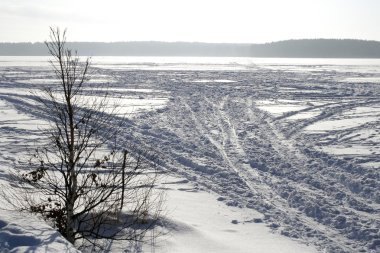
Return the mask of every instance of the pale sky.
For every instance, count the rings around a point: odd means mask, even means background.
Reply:
[[[376,40],[380,41],[380,0],[0,0],[0,42],[34,42],[48,40],[49,26],[68,28],[68,41],[180,41],[219,42],[254,43],[260,43],[291,39],[316,38],[346,38]]]

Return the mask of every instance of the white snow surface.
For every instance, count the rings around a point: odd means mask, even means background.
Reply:
[[[29,214],[13,212],[2,210],[0,210],[0,253],[17,253],[30,252],[37,253],[56,252],[75,253],[79,253],[79,251],[73,247],[73,245],[64,239],[59,232],[53,230],[51,227],[44,223],[36,217]]]
[[[156,147],[163,156],[163,169],[170,174],[168,181],[161,184],[167,193],[166,235],[159,237],[153,245],[143,245],[133,250],[148,252],[371,252],[380,252],[380,127],[380,87],[376,79],[380,73],[380,60],[289,60],[238,59],[154,58],[128,60],[112,57],[95,59],[92,86],[106,84],[108,92],[113,90],[114,99],[123,100],[123,107],[131,109],[124,137],[126,141]],[[44,62],[45,58],[0,58],[0,181],[8,186],[8,175],[13,163],[35,145],[40,145],[40,132],[47,119],[36,102],[37,90],[43,85],[54,85],[52,73]],[[0,252],[70,252],[74,249],[46,224],[32,216],[0,210]],[[119,252],[132,249],[121,243],[111,243],[109,252]]]
[[[170,252],[179,252],[183,253],[200,252],[240,253],[259,252],[275,253],[279,252],[286,253],[291,253],[318,252],[314,247],[304,245],[296,241],[271,232],[265,224],[261,222],[264,215],[252,209],[226,206],[223,202],[217,200],[219,196],[208,192],[200,191],[188,184],[183,184],[178,188],[172,188],[167,193],[168,218],[176,225],[171,232],[166,238],[158,239],[155,252],[159,253]]]

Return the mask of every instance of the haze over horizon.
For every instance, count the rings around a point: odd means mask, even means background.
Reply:
[[[67,1],[49,0],[2,0],[0,4],[0,42],[40,42],[48,39],[48,28],[57,26],[68,29],[68,41],[77,41],[106,42],[127,41],[162,41],[173,42],[178,41],[220,43],[264,43],[294,39],[359,39],[380,41],[380,31],[377,27],[380,22],[378,11],[380,7],[380,1],[372,0],[321,0],[317,1],[307,0],[269,0],[265,1],[253,0],[223,0],[219,1],[209,0],[185,0],[181,1],[167,0],[146,0],[136,1],[110,0],[106,1],[96,0]]]
[[[194,44],[215,45],[219,44],[234,45],[265,45],[276,44],[285,42],[289,42],[296,41],[294,42],[315,41],[355,41],[362,42],[360,41],[367,42],[380,42],[380,40],[362,39],[338,38],[340,39],[322,38],[301,38],[297,39],[290,39],[274,41],[264,42],[259,43],[239,42],[214,42],[192,41],[175,41],[153,40],[141,40],[119,41],[78,41],[68,40],[67,43],[95,43],[114,44],[118,44],[123,43],[127,44],[132,43],[161,43],[170,45],[171,44],[183,44],[181,43],[190,44]],[[24,41],[14,42],[0,41],[1,44],[23,44],[27,43],[36,44],[40,44],[40,43],[44,44],[46,40],[39,41]]]

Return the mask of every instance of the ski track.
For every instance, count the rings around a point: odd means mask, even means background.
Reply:
[[[314,73],[299,73],[257,68],[247,71],[162,71],[138,70],[118,71],[95,69],[94,74],[110,76],[117,81],[111,85],[117,88],[138,88],[162,90],[169,93],[170,98],[166,108],[137,115],[128,124],[124,138],[129,141],[153,147],[163,156],[163,165],[173,173],[179,174],[199,184],[202,189],[216,192],[226,204],[243,208],[253,208],[264,214],[264,220],[273,230],[306,243],[312,243],[325,252],[378,252],[380,248],[380,177],[378,168],[362,166],[361,160],[327,154],[316,148],[322,139],[329,138],[331,144],[338,144],[342,137],[366,128],[378,130],[378,121],[339,131],[340,137],[336,138],[337,132],[315,134],[304,131],[306,127],[320,121],[336,117],[359,106],[379,106],[380,86],[369,83],[363,84],[346,83],[337,85],[336,80],[356,76],[355,72],[340,73],[332,71],[325,71]],[[308,101],[321,101],[322,105],[311,105],[307,108],[274,116],[258,107],[255,101],[262,100],[276,101],[280,99]],[[41,118],[46,118],[39,108],[26,99],[36,99],[31,95],[16,95],[2,92],[0,99],[14,105],[19,111]],[[10,68],[2,70],[0,87],[25,90],[25,85],[16,76],[6,76],[11,71],[24,71],[25,75],[31,75],[32,69]],[[288,121],[288,117],[312,110],[321,110],[320,114],[311,118]],[[233,80],[233,83],[197,83],[193,80]],[[50,77],[51,73],[41,69],[37,78]],[[380,162],[377,154],[370,158]],[[8,155],[2,155],[2,159],[6,159]]]

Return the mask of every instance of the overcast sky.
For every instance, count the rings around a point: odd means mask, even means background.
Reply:
[[[357,39],[380,40],[380,0],[0,0],[0,41],[6,42],[37,41],[43,41],[48,38],[49,26],[57,26],[68,29],[68,40],[73,41],[167,41],[233,42],[244,43],[259,43],[290,39],[313,38],[352,38]]]

